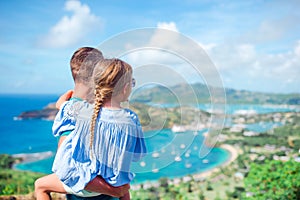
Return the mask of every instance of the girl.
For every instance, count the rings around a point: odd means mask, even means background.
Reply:
[[[45,200],[50,199],[49,192],[72,193],[80,196],[90,196],[99,195],[99,193],[94,193],[84,190],[85,186],[99,175],[109,184],[116,187],[127,184],[134,178],[134,174],[130,170],[130,165],[132,161],[138,161],[146,152],[146,148],[140,123],[137,115],[131,110],[121,108],[121,102],[127,101],[135,82],[132,78],[132,69],[130,65],[119,59],[102,59],[96,65],[93,76],[95,87],[95,103],[92,105],[85,101],[77,102],[75,106],[78,110],[75,129],[64,141],[58,151],[53,166],[54,174],[49,175],[36,181],[36,196],[38,200]],[[122,199],[130,199],[129,191]]]
[[[52,127],[53,135],[59,139],[58,148],[65,138],[75,129],[76,119],[73,115],[75,110],[74,106],[74,102],[86,100],[93,103],[94,97],[90,95],[94,93],[93,92],[91,86],[93,71],[96,64],[100,59],[104,59],[101,51],[95,48],[91,47],[81,47],[74,52],[70,60],[70,67],[72,75],[74,82],[74,89],[70,90],[60,97],[56,104],[59,111],[56,116]],[[113,196],[123,196],[129,190],[129,185],[125,185],[121,187],[113,187],[105,182],[99,175],[97,178],[96,178],[86,186],[86,188],[95,191]],[[70,194],[66,196],[68,200],[71,196],[71,199],[76,197]],[[98,197],[103,197],[103,194]]]

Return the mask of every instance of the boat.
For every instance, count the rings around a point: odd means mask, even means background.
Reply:
[[[181,133],[186,131],[185,127],[177,125],[173,125],[171,129],[173,131],[171,132],[177,133]]]
[[[145,167],[146,165],[147,164],[143,161],[141,161],[140,164],[141,167]]]
[[[175,155],[176,154],[175,147],[173,144],[172,147],[171,155]]]
[[[156,164],[154,163],[153,163],[152,168],[152,173],[158,173],[160,171],[158,170],[160,169],[156,168]]]
[[[185,156],[186,158],[190,157],[191,150],[187,150],[189,151],[186,151]]]
[[[174,160],[177,162],[180,162],[182,160],[180,156],[176,156]]]
[[[186,163],[185,166],[187,168],[191,168],[192,166],[192,164],[190,163]]]
[[[154,152],[152,155],[153,158],[158,158],[160,154],[158,152]]]

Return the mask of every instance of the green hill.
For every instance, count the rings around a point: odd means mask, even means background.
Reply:
[[[214,94],[220,94],[220,102],[225,100],[224,93],[226,97],[226,102],[229,104],[281,104],[296,105],[300,105],[300,93],[282,94],[271,93],[255,92],[244,90],[238,90],[227,88],[212,88],[209,90],[207,86],[201,83],[196,83],[194,84],[181,84],[169,87],[160,86],[139,88],[138,90],[133,93],[133,101],[142,102],[150,102],[153,104],[159,104],[163,103],[167,104],[182,103],[186,104],[197,103],[211,103],[211,98],[210,91],[214,91]]]

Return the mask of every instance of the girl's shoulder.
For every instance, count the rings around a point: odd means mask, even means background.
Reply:
[[[136,125],[140,125],[139,121],[138,116],[135,112],[131,110],[126,108],[118,109],[113,109],[102,107],[100,113],[100,119],[101,121],[105,121],[113,123],[118,123]]]
[[[79,118],[86,119],[90,119],[92,115],[94,107],[94,105],[89,103],[86,101],[77,101],[73,102],[72,106],[76,116]]]
[[[133,115],[131,116],[137,117],[137,114],[135,112],[128,108],[124,108],[125,109],[123,109],[125,113],[126,111],[129,115]]]

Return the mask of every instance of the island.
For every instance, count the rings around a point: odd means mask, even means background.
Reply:
[[[50,120],[54,120],[55,117],[58,111],[55,106],[55,103],[50,103],[43,108],[38,110],[34,110],[26,111],[22,112],[19,116],[16,117],[17,120],[30,119],[39,119]]]

